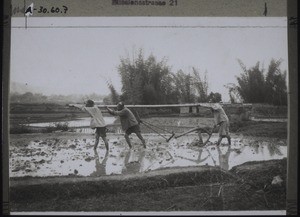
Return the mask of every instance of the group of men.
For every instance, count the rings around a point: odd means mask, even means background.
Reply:
[[[125,106],[123,102],[119,102],[117,105],[117,110],[113,110],[107,107],[106,108],[110,114],[115,116],[119,116],[122,128],[125,133],[124,137],[125,137],[127,144],[131,150],[132,146],[129,136],[130,134],[135,133],[141,141],[144,148],[146,148],[146,143],[141,133],[141,128],[140,130],[139,122],[136,118],[134,114]],[[107,151],[109,147],[108,141],[106,137],[107,127],[106,129],[106,124],[101,111],[95,104],[93,100],[87,100],[86,104],[81,106],[75,105],[74,106],[82,110],[87,112],[91,116],[91,120],[90,127],[95,130],[95,134],[96,138],[95,140],[94,149],[96,149],[98,145],[100,136],[103,140]],[[219,127],[219,138],[217,144],[218,146],[223,138],[227,138],[229,145],[231,144],[231,140],[229,132],[229,120],[225,112],[220,104],[213,104],[210,108],[214,116],[214,128]]]
[[[146,148],[146,143],[141,133],[139,123],[133,113],[129,109],[125,107],[123,102],[119,102],[117,105],[117,109],[116,111],[106,107],[109,113],[115,116],[119,116],[122,128],[125,133],[125,138],[129,148],[133,148],[129,137],[130,134],[135,133],[142,142],[144,148]],[[91,120],[90,127],[95,130],[95,134],[96,138],[95,140],[94,149],[96,149],[98,145],[100,136],[102,138],[105,144],[106,150],[109,150],[109,145],[106,136],[107,129],[106,124],[101,111],[95,104],[93,100],[87,100],[86,104],[81,106],[75,105],[74,106],[82,110],[87,112],[91,116]]]

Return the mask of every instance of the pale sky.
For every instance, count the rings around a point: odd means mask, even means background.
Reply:
[[[11,81],[40,87],[44,88],[44,94],[87,94],[94,93],[108,95],[109,91],[105,83],[105,79],[111,79],[117,90],[121,92],[121,81],[117,68],[120,62],[120,57],[132,56],[132,51],[142,48],[147,58],[151,52],[159,61],[164,57],[174,73],[181,69],[186,72],[191,72],[193,66],[202,74],[207,71],[209,86],[209,91],[221,93],[224,102],[229,100],[228,92],[224,85],[228,83],[237,83],[235,76],[239,75],[242,71],[236,59],[241,59],[247,68],[253,67],[259,60],[266,70],[272,58],[283,59],[280,69],[288,71],[287,33],[286,18],[243,18],[171,17],[122,17],[50,18],[29,17],[27,21],[27,29],[24,28],[26,18],[12,18],[11,45]]]

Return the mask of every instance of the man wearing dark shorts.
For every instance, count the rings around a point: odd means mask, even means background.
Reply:
[[[228,141],[229,145],[231,145],[231,139],[229,131],[229,120],[224,110],[220,104],[216,103],[211,108],[211,110],[214,116],[214,121],[215,123],[214,128],[217,126],[219,126],[219,138],[217,144],[218,145],[220,144],[222,139],[226,137]]]
[[[98,145],[100,136],[102,138],[105,144],[106,150],[109,150],[109,145],[106,136],[106,132],[107,130],[105,121],[100,110],[97,106],[94,105],[94,101],[90,100],[88,100],[85,106],[78,106],[74,105],[74,106],[79,108],[84,111],[85,111],[90,114],[91,118],[91,120],[90,125],[92,129],[96,129],[95,132],[96,141],[95,139],[94,149],[96,149]]]
[[[134,115],[129,109],[125,107],[123,102],[119,102],[117,105],[117,111],[115,111],[106,107],[108,111],[110,114],[119,116],[120,118],[122,128],[125,132],[125,137],[126,141],[130,148],[132,148],[131,142],[129,136],[131,133],[135,133],[137,136],[142,142],[144,148],[146,148],[146,146],[144,138],[142,137],[140,127],[138,122]]]

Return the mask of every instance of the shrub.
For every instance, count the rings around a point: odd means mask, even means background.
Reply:
[[[10,128],[10,134],[20,134],[27,133],[31,133],[33,132],[27,125],[23,124],[15,124],[17,125],[12,125]]]
[[[55,126],[56,131],[57,130],[68,131],[69,128],[68,123],[69,122],[65,122],[63,123],[56,123]]]
[[[65,123],[55,123],[54,126],[52,126],[50,125],[43,130],[44,133],[49,133],[60,130],[63,131],[68,131],[69,129],[68,122],[63,122]]]

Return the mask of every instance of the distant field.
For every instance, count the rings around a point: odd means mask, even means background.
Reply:
[[[261,118],[287,118],[287,106],[275,106],[255,104],[251,108],[251,111],[249,105],[246,110],[241,108],[240,105],[224,105],[224,108],[230,119],[230,131],[252,136],[262,136],[283,138],[287,138],[287,123],[285,122],[280,123],[270,122],[249,121],[247,117],[251,116]],[[10,126],[13,128],[26,124],[43,122],[62,122],[74,120],[78,118],[89,117],[89,115],[77,109],[68,107],[67,105],[51,104],[27,104],[15,103],[10,105]],[[212,114],[206,112],[199,114],[201,116],[195,116],[195,114],[183,114],[177,113],[171,114],[164,110],[163,110],[161,114],[159,109],[150,115],[149,111],[147,109],[143,111],[138,111],[142,119],[169,131],[183,132],[188,128],[198,126],[210,129],[213,125]],[[145,133],[153,131],[141,124],[142,130]],[[105,116],[110,116],[104,109],[103,114]],[[163,130],[156,129],[162,134]],[[118,118],[115,124],[119,124]]]

